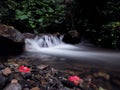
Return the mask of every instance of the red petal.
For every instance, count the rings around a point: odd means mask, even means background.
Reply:
[[[26,72],[24,73],[30,72],[30,68],[29,68],[25,66],[20,66],[19,69],[20,72]]]
[[[76,85],[78,85],[80,83],[81,79],[77,76],[71,76],[67,79],[72,82]]]

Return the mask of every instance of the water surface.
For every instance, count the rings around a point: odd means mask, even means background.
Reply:
[[[91,45],[81,44],[83,43],[75,45],[66,44],[56,45],[58,46],[44,48],[32,47],[32,49],[26,50],[28,51],[21,56],[21,57],[28,58],[33,61],[30,62],[32,63],[36,63],[36,64],[40,63],[44,64],[48,64],[56,68],[65,69],[73,69],[80,70],[78,69],[82,66],[89,67],[95,67],[107,69],[116,70],[120,71],[118,68],[120,68],[120,52],[115,50],[106,49],[94,47],[95,46]]]

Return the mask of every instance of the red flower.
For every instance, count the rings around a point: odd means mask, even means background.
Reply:
[[[30,68],[29,68],[25,66],[20,66],[19,69],[20,72],[22,72],[26,73],[30,72]]]
[[[76,85],[80,84],[82,81],[82,79],[77,76],[71,76],[68,78],[69,79],[67,80],[72,82]]]

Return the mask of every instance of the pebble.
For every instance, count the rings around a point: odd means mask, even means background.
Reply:
[[[1,89],[6,83],[6,78],[2,75],[0,75],[0,90],[1,90]]]
[[[94,73],[94,76],[97,77],[101,77],[107,80],[111,79],[110,78],[110,75],[104,72],[97,72],[99,73]]]
[[[12,67],[18,67],[21,65],[17,64],[14,64],[11,68],[8,64],[7,66],[9,67],[3,66],[5,65],[0,65],[0,90],[99,90],[99,83],[97,89],[90,89],[90,85],[98,85],[94,82],[93,81],[98,78],[95,77],[101,77],[107,79],[107,81],[113,77],[110,77],[111,73],[110,75],[104,72],[100,72],[100,71],[96,73],[97,72],[92,73],[92,74],[89,72],[85,74],[86,73],[79,74],[79,75],[83,81],[82,81],[81,85],[77,85],[77,86],[70,82],[69,82],[67,78],[72,75],[78,75],[73,72],[72,73],[68,71],[68,72],[57,70],[48,65],[31,65],[29,68],[32,70],[29,72],[25,72],[27,73],[21,72],[17,69]],[[111,81],[114,83],[118,85],[120,85],[120,84],[119,80],[117,80],[113,79],[116,81]],[[104,81],[101,81],[101,83],[104,83]],[[88,73],[90,73],[90,77],[89,75]],[[101,85],[100,83],[101,87],[104,87]],[[114,90],[113,88],[112,90]],[[81,77],[82,76],[84,77]]]
[[[12,73],[10,68],[6,67],[3,71],[2,69],[2,73],[6,76],[7,76]]]
[[[22,90],[22,88],[20,84],[18,83],[11,83],[4,89],[2,90]]]
[[[37,68],[41,70],[42,70],[47,67],[49,66],[47,65],[38,65]]]
[[[29,90],[40,90],[40,88],[38,87],[33,87],[33,88]]]
[[[28,88],[23,88],[23,90],[31,90]]]
[[[10,81],[12,82],[10,83],[14,84],[18,83],[18,80],[14,79]]]

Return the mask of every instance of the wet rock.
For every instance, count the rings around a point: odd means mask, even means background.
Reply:
[[[5,62],[6,60],[7,62],[7,58],[13,56],[20,55],[24,50],[24,43],[22,42],[15,42],[13,41],[8,38],[1,36],[0,37],[0,43],[1,41],[0,46],[0,56],[1,56],[4,58],[0,60],[1,61]]]
[[[99,73],[94,73],[94,76],[99,78],[100,77],[105,78],[103,79],[109,80],[110,79],[110,75],[104,72],[97,72]]]
[[[20,67],[20,65],[24,65],[28,66],[28,64],[27,60],[23,60],[16,63],[19,65]]]
[[[24,39],[31,39],[35,38],[35,35],[31,33],[23,33]]]
[[[2,73],[6,76],[7,76],[12,73],[10,68],[6,67],[3,71],[2,69]]]
[[[32,75],[31,77],[31,73],[22,73],[22,74],[24,78],[24,79],[28,80],[26,79],[31,79]]]
[[[23,90],[31,90],[28,88],[23,88]]]
[[[6,77],[2,75],[0,75],[0,90],[3,88],[6,83]]]
[[[3,64],[4,68],[2,68],[0,75],[0,90],[100,90],[98,89],[118,90],[113,88],[111,89],[110,85],[113,84],[111,85],[119,86],[119,78],[116,78],[116,76],[111,76],[106,72],[97,71],[99,72],[91,72],[91,70],[82,69],[86,71],[84,72],[79,72],[81,73],[77,75],[77,73],[72,73],[68,71],[67,72],[65,71],[57,70],[52,67],[48,65],[32,65],[32,64],[28,66],[26,65],[15,66],[15,61],[12,66],[11,63],[4,65]],[[76,77],[74,83],[73,80],[75,78],[72,78],[72,82],[71,80],[70,82],[68,78],[71,76],[77,76],[77,80]],[[19,67],[21,66],[25,66],[25,68],[22,68],[22,71],[19,71]],[[24,72],[28,67],[30,71],[28,72]],[[17,70],[15,69],[14,68],[14,67],[18,67]],[[111,83],[109,83],[107,82],[111,80]],[[105,79],[103,79],[101,81],[101,77]],[[109,80],[108,78],[107,74],[108,75],[109,75]],[[3,72],[4,70],[4,74]],[[101,87],[103,88],[100,88]]]
[[[5,24],[0,24],[0,36],[6,37],[7,38],[15,42],[22,42],[23,40],[23,35],[16,29],[12,26],[4,25]]]
[[[80,37],[79,33],[75,30],[72,30],[70,31],[64,35],[63,40],[65,43],[75,44],[80,43]]]
[[[99,90],[107,90],[102,87],[99,87]]]
[[[4,89],[2,90],[22,90],[21,86],[19,85],[21,84],[16,83],[18,84],[10,84]]]
[[[22,90],[22,87],[21,86],[16,79],[13,79],[9,85],[2,90]]]
[[[7,83],[9,83],[13,80],[15,79],[14,76],[14,74],[12,73],[8,75],[7,78]]]
[[[90,88],[92,81],[92,80],[91,76],[86,76],[88,77],[85,77],[80,85],[80,86],[86,90]]]
[[[15,84],[18,83],[18,80],[14,79],[10,81],[12,82],[11,83]]]
[[[66,80],[62,80],[62,84],[66,87],[71,88],[73,88],[77,86],[75,85],[71,82]]]
[[[0,24],[0,43],[1,41],[0,48],[0,56],[4,57],[3,58],[3,63],[5,59],[6,61],[9,55],[10,56],[21,54],[23,52],[24,48],[23,35],[17,30],[13,27],[12,26],[8,26],[3,24]]]
[[[3,64],[0,64],[0,70],[3,70],[5,67]]]
[[[112,77],[111,79],[111,83],[117,87],[119,87],[120,89],[120,78],[116,77]]]
[[[20,80],[20,85],[21,85],[23,89],[30,89],[31,88],[31,84],[30,80],[22,80],[21,82]]]
[[[11,77],[17,79],[19,81],[20,81],[24,80],[23,75],[22,77],[21,73],[15,72],[12,74],[11,73]]]
[[[47,65],[38,65],[37,68],[41,70],[45,69],[45,68],[49,66]]]
[[[29,90],[40,90],[40,88],[38,87],[33,87],[33,88]]]

